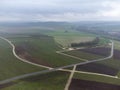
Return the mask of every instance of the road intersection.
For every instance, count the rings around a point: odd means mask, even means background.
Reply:
[[[73,76],[74,72],[79,72],[80,74],[81,70],[80,72],[75,70],[76,66],[78,65],[82,65],[95,62],[100,61],[107,60],[113,57],[114,51],[114,43],[111,39],[111,51],[109,56],[104,58],[93,60],[89,61],[85,59],[80,59],[86,62],[84,62],[78,63],[65,66],[54,68],[45,66],[30,62],[27,60],[21,58],[17,55],[15,51],[15,47],[13,43],[9,40],[3,37],[0,37],[2,39],[9,43],[12,47],[12,51],[14,56],[18,59],[24,62],[37,66],[42,67],[48,69],[46,70],[40,71],[31,73],[18,76],[8,79],[1,81],[0,80],[0,85],[8,83],[12,81],[13,81],[24,78],[31,76],[33,76],[45,73],[56,71],[60,70],[61,71],[71,72],[70,77],[68,80],[68,84],[67,82],[65,90],[68,90],[71,80]],[[56,53],[64,55],[69,57],[76,58],[74,56],[66,55],[64,53],[57,51],[56,52]],[[64,68],[69,68],[70,67],[74,67],[73,70],[68,70]],[[79,59],[81,58],[77,58],[75,59]]]

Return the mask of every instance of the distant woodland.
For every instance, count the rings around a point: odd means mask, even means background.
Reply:
[[[94,40],[86,42],[75,43],[71,43],[71,47],[85,47],[94,46],[98,44],[100,40],[99,37],[96,37]]]

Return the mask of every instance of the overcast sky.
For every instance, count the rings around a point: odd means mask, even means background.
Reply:
[[[115,20],[120,20],[120,0],[0,0],[0,22],[5,21],[71,21],[69,22],[76,21],[91,21],[106,20],[110,21]]]

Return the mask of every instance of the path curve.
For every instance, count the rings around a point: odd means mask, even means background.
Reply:
[[[0,36],[0,38],[8,42],[12,47],[12,51],[14,56],[18,59],[24,62],[37,66],[42,67],[48,69],[53,69],[53,68],[46,66],[34,63],[28,61],[28,60],[21,58],[17,55],[15,51],[15,47],[13,43],[9,40],[5,38]]]
[[[15,47],[12,43],[12,42],[5,38],[0,36],[0,38],[8,42],[13,48],[12,50],[15,57],[24,62],[26,62],[33,65],[45,68],[49,69],[50,70],[45,70],[31,73],[22,75],[21,76],[17,76],[12,78],[1,81],[0,80],[0,84],[3,84],[8,83],[12,81],[24,78],[31,76],[38,75],[38,74],[42,74],[55,71],[62,70],[60,71],[65,71],[64,68],[67,68],[75,66],[80,65],[86,64],[98,61],[102,61],[110,58],[113,56],[114,44],[111,40],[111,44],[112,42],[111,48],[111,52],[109,56],[105,58],[95,60],[83,62],[75,64],[73,64],[65,66],[54,68],[49,67],[37,64],[33,63],[21,58],[18,56],[17,55],[15,52]]]

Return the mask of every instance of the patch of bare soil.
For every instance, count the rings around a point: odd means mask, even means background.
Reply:
[[[99,47],[95,48],[90,48],[82,49],[78,50],[81,51],[85,52],[99,55],[104,56],[109,56],[110,54],[111,49],[107,47]],[[116,50],[115,48],[114,53],[114,54],[113,58],[116,59],[120,59],[120,50]]]
[[[120,59],[120,51],[118,50],[114,50],[114,54],[113,58],[116,59]]]
[[[70,84],[69,90],[120,90],[120,86],[119,85],[115,85],[111,84],[103,83],[92,81],[83,80],[77,79],[72,79],[71,86]]]
[[[80,71],[84,71],[97,73],[104,74],[111,75],[115,76],[118,72],[118,70],[111,67],[106,66],[101,64],[93,63],[88,63],[90,64],[81,65],[77,66],[76,70]]]
[[[40,58],[39,59],[35,57],[34,57],[28,53],[26,49],[24,47],[20,46],[16,46],[15,51],[18,56],[31,62],[38,64],[47,66],[51,67],[50,63],[49,63],[44,60]]]
[[[0,90],[3,88],[11,86],[17,83],[15,82],[9,82],[11,83],[1,84],[0,86]]]
[[[81,51],[85,52],[99,55],[104,56],[109,56],[111,49],[107,47],[97,47],[95,48],[90,48],[82,49],[78,50]]]

